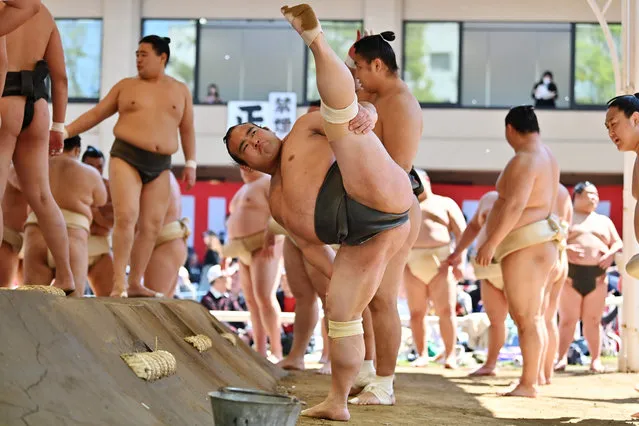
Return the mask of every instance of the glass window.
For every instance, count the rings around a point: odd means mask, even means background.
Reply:
[[[571,83],[570,66],[571,44],[571,25],[567,23],[477,23],[463,23],[462,82],[462,105],[480,107],[507,107],[523,104],[534,104],[533,88],[541,80],[542,74],[546,71],[552,72],[558,95],[555,107],[566,108],[571,104],[569,96]]]
[[[610,52],[602,29],[599,24],[575,24],[575,65],[574,88],[575,103],[585,105],[603,105],[616,94],[614,76]],[[621,24],[616,24],[609,25],[618,54],[621,59]]]
[[[166,74],[184,83],[193,91],[195,87],[196,40],[196,20],[169,20],[147,19],[143,21],[142,32],[143,36],[150,35],[157,35],[163,37],[168,37],[171,39],[170,46],[171,55],[166,70]]]
[[[363,25],[361,21],[322,21],[321,25],[326,39],[328,43],[340,58],[345,59],[349,49],[356,40],[357,30],[363,31]],[[316,84],[316,72],[315,63],[313,55],[307,52],[306,82],[306,100],[309,101],[319,100],[319,95]]]
[[[404,65],[403,76],[404,80],[420,103],[457,103],[459,98],[458,89],[459,57],[459,24],[447,22],[432,22],[428,23],[416,22],[406,22],[404,30]]]
[[[56,24],[59,30],[64,50],[69,92],[67,96],[71,99],[98,99],[100,96],[101,74],[102,34],[102,19],[56,19]]]
[[[202,23],[200,29],[198,83],[198,98],[201,103],[209,102],[207,98],[208,86],[215,83],[220,97],[225,102],[233,100],[266,101],[270,92],[295,92],[299,100],[303,100],[304,54],[305,44],[285,20],[269,21],[239,20],[216,20]]]

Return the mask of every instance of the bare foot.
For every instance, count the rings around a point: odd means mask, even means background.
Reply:
[[[604,367],[599,359],[596,360],[592,361],[590,367],[590,372],[600,374],[600,373],[604,373],[608,370]]]
[[[368,385],[361,393],[354,398],[350,399],[349,402],[354,405],[395,405],[396,401],[394,394],[389,394],[384,390],[379,387],[372,385]]]
[[[634,389],[638,392],[639,392],[639,384],[637,384]]]
[[[271,353],[266,356],[266,357],[268,361],[274,364],[278,364],[282,361],[282,357],[280,355],[279,357],[275,354]]]
[[[142,298],[146,297],[153,298],[160,298],[164,296],[163,294],[151,290],[147,288],[142,285],[136,286],[132,286],[130,284],[127,292],[129,297],[133,298],[134,297],[138,297]]]
[[[469,377],[473,377],[492,376],[496,376],[496,374],[495,367],[485,366],[487,365],[482,365],[480,368],[469,374]]]
[[[109,297],[122,298],[127,298],[128,296],[127,292],[126,290],[122,290],[116,289],[114,288],[110,294]]]
[[[454,354],[446,358],[446,360],[444,364],[445,369],[449,369],[453,370],[457,369],[458,365],[457,364],[457,360]]]
[[[345,405],[332,403],[331,401],[325,399],[325,401],[313,407],[302,411],[300,415],[307,417],[318,418],[339,421],[347,421],[351,418],[348,409]]]
[[[421,356],[411,362],[410,366],[413,367],[424,367],[428,365],[430,361],[429,357],[427,356]]]
[[[500,394],[500,396],[515,396],[533,398],[537,398],[537,391],[534,386],[526,386],[519,383],[510,391]]]
[[[330,361],[328,354],[324,352],[322,352],[321,359],[320,357],[319,363],[324,364]]]
[[[294,370],[301,371],[305,370],[304,358],[295,358],[288,356],[276,364],[285,370]]]
[[[635,419],[639,419],[639,412],[633,414],[632,413],[631,418]]]
[[[539,377],[538,375],[537,385],[540,386],[544,386],[550,383],[549,382],[546,378],[545,375],[545,374],[540,372]]]
[[[64,280],[56,278],[52,284],[52,288],[53,287],[59,288],[64,291],[67,296],[71,294],[75,291],[75,286],[74,282],[72,278],[69,280]],[[81,296],[83,295],[78,295]]]
[[[554,369],[555,372],[562,372],[566,370],[567,366],[567,362],[566,360],[563,360],[559,361],[555,364]]]
[[[332,373],[331,363],[330,360],[329,361],[324,363],[320,369],[318,370],[318,374],[323,375],[331,375]]]
[[[363,391],[364,387],[364,386],[353,385],[350,390],[349,392],[349,396],[354,396],[358,395]]]

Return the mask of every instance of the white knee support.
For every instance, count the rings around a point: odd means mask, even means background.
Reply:
[[[320,110],[321,115],[326,122],[333,124],[338,124],[347,123],[353,119],[357,115],[359,111],[359,107],[357,98],[355,97],[354,101],[347,107],[339,110],[328,107],[324,102],[321,103]]]
[[[328,321],[328,336],[331,338],[337,338],[355,336],[364,334],[363,323],[363,319],[359,317],[359,319],[351,321],[346,322]]]

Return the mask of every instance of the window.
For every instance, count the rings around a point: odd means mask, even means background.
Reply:
[[[85,100],[89,99],[94,100],[100,98],[101,74],[102,34],[102,21],[98,19],[56,19],[56,24],[59,30],[64,50],[67,75],[68,81],[69,99]]]
[[[611,54],[602,29],[599,24],[575,24],[575,62],[574,91],[575,103],[583,105],[603,105],[616,94],[614,75],[612,67]],[[615,43],[618,54],[621,58],[621,24],[613,24],[609,26]]]
[[[463,23],[462,80],[462,105],[480,107],[507,107],[523,104],[533,104],[532,89],[545,71],[552,71],[559,96],[556,102],[558,108],[567,108],[570,104],[570,83],[571,25],[567,23]]]
[[[404,29],[404,63],[403,78],[406,83],[420,103],[446,103],[457,104],[459,99],[458,88],[460,37],[458,23],[440,22],[406,22]]]
[[[142,35],[157,35],[163,37],[168,37],[171,39],[170,46],[171,55],[166,70],[166,74],[184,83],[194,92],[195,86],[196,44],[196,20],[167,20],[147,19],[143,21]]]
[[[200,29],[198,69],[198,100],[205,103],[209,84],[215,84],[218,88],[218,92],[223,101],[239,100],[266,101],[270,92],[295,92],[301,101],[303,93],[304,61],[305,44],[285,20],[272,21],[236,20],[217,20],[202,23]]]
[[[361,21],[323,21],[321,23],[324,35],[328,43],[339,57],[345,59],[352,44],[356,41],[357,31],[363,31],[363,26]],[[306,101],[312,101],[320,99],[316,84],[316,71],[314,57],[307,49],[306,86]]]

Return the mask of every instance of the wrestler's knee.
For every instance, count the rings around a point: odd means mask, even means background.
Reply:
[[[455,313],[453,307],[448,303],[441,304],[443,305],[437,307],[435,311],[438,317],[442,317],[446,318],[455,316]]]
[[[419,321],[424,319],[426,317],[427,313],[427,307],[425,306],[420,306],[418,307],[414,307],[409,309],[409,312],[411,321],[415,321],[415,320]]]
[[[585,312],[582,316],[582,321],[584,326],[593,327],[597,327],[600,325],[603,312]]]
[[[147,218],[142,221],[138,221],[138,230],[141,236],[146,237],[157,236],[162,229],[163,221],[162,217],[154,218]]]
[[[398,312],[397,309],[397,299],[391,295],[387,295],[383,293],[377,293],[373,298],[369,304],[369,309],[373,315],[390,313],[391,314]]]

